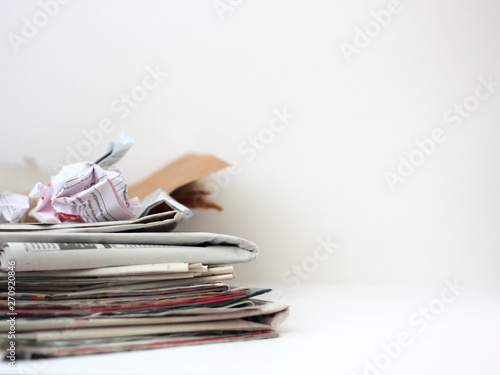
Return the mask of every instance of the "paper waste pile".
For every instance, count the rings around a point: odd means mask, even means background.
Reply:
[[[134,143],[123,134],[121,142],[112,143],[106,155],[93,163],[83,163],[67,166],[46,185],[38,183],[29,195],[39,200],[29,214],[39,222],[31,223],[21,222],[29,208],[29,198],[16,194],[0,193],[0,250],[1,318],[0,325],[2,351],[11,362],[16,359],[112,352],[206,343],[222,342],[277,337],[276,327],[288,316],[288,305],[255,299],[270,289],[234,287],[227,284],[234,277],[232,265],[254,260],[259,251],[255,244],[244,239],[222,234],[173,231],[182,218],[191,216],[193,207],[219,207],[209,200],[204,191],[195,185],[195,181],[227,166],[225,162],[212,156],[190,154],[175,161],[141,183],[128,187],[121,173],[114,165]]]

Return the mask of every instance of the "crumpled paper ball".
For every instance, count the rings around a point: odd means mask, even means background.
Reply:
[[[43,223],[62,223],[69,222],[74,223],[114,221],[132,219],[140,206],[139,198],[128,199],[126,182],[118,168],[112,166],[107,170],[102,169],[99,165],[89,162],[85,162],[64,166],[56,176],[51,176],[48,186],[38,182],[30,193],[30,197],[39,198],[36,207],[30,211],[30,215]]]

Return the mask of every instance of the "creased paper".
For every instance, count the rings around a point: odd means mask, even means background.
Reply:
[[[97,160],[96,160],[95,164],[98,164],[102,168],[106,170],[120,161],[122,158],[129,150],[134,144],[134,140],[127,135],[126,133],[122,132],[121,136],[119,141],[112,141],[108,143],[108,149],[106,153]]]
[[[9,192],[0,192],[0,223],[16,223],[20,221],[26,212],[29,208],[29,197]]]
[[[106,171],[94,163],[86,162],[65,166],[58,175],[51,177],[50,184],[46,186],[38,182],[31,192],[30,197],[39,198],[37,205],[29,214],[41,222],[48,223],[79,222],[96,222],[122,220],[130,219],[135,216],[136,211],[140,204],[138,199],[128,200],[127,185],[121,173],[116,167],[112,166]]]

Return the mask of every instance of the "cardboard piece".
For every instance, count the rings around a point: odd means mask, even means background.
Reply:
[[[139,182],[129,186],[128,193],[130,197],[138,196],[141,199],[148,195],[159,188],[170,194],[178,188],[200,179],[229,166],[230,164],[212,155],[205,155],[190,153],[179,158],[168,164],[147,178]]]

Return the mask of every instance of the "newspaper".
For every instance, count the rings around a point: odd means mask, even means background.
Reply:
[[[157,335],[162,334],[203,332],[210,331],[260,331],[270,329],[270,326],[264,323],[259,323],[241,319],[229,319],[220,321],[209,321],[202,324],[198,322],[190,323],[179,323],[146,325],[130,325],[126,327],[107,327],[73,328],[70,336],[64,331],[53,330],[25,333],[20,333],[17,337],[18,340],[42,341],[51,340],[62,340],[71,337],[71,340],[108,338],[138,336],[149,335],[153,334]]]
[[[183,263],[158,263],[154,264],[134,265],[127,266],[109,267],[95,268],[97,269],[50,271],[28,272],[17,272],[17,277],[21,280],[27,280],[31,279],[41,281],[45,278],[49,278],[55,282],[61,279],[75,278],[83,281],[88,280],[95,280],[96,277],[112,277],[133,276],[156,275],[163,275],[172,273],[191,272],[208,272],[208,267],[199,263],[195,264]],[[229,265],[228,267],[213,267],[214,270],[219,268],[232,269]],[[3,275],[0,272],[0,277]]]
[[[154,264],[142,266],[108,267],[100,269],[67,271],[17,272],[16,277],[16,291],[19,295],[17,303],[19,307],[30,305],[34,303],[46,304],[59,298],[72,299],[92,296],[96,299],[100,296],[124,296],[120,301],[130,297],[148,296],[153,293],[174,295],[180,290],[182,295],[189,294],[181,285],[190,285],[202,282],[216,282],[233,279],[234,266],[209,266],[197,264],[176,263],[178,264]],[[7,291],[7,273],[0,273],[0,286],[6,286],[2,289]],[[7,292],[1,292],[0,297],[7,298]],[[44,298],[43,302],[38,300],[34,302],[32,298]],[[6,301],[0,301],[0,306],[6,305]],[[178,287],[176,290],[171,287]]]
[[[163,316],[141,317],[122,317],[85,319],[77,318],[64,318],[60,317],[51,319],[19,319],[15,330],[20,333],[25,332],[70,329],[82,329],[100,327],[121,327],[143,325],[186,323],[216,321],[248,318],[259,316],[272,318],[266,320],[267,328],[273,329],[277,328],[289,313],[289,306],[285,304],[251,299],[251,306],[235,307],[192,308],[179,311],[174,310]],[[8,329],[8,321],[0,321],[0,331]]]
[[[6,271],[10,261],[15,261],[17,272],[28,271],[62,270],[134,265],[157,263],[180,263],[184,262],[210,264],[230,264],[248,262],[254,260],[260,251],[255,244],[247,240],[227,235],[198,232],[180,232],[152,233],[147,232],[133,233],[62,233],[55,231],[5,232],[2,236],[5,241],[0,247],[0,270]]]
[[[103,339],[79,340],[65,340],[36,342],[28,341],[17,346],[17,355],[26,359],[35,358],[57,357],[90,354],[130,351],[161,348],[216,343],[233,342],[260,339],[274,338],[278,336],[278,332],[271,330],[263,330],[265,331],[233,332],[185,333],[160,335],[123,337]]]
[[[14,233],[19,232],[15,235],[11,235],[11,238],[24,238],[24,232],[44,231],[71,232],[88,232],[92,233],[111,232],[146,231],[163,232],[172,231],[181,220],[181,214],[176,211],[165,211],[141,217],[137,219],[117,221],[89,223],[77,223],[73,224],[69,223],[57,224],[0,224],[0,235],[3,241],[9,240],[9,233]]]
[[[39,293],[40,289],[35,288],[27,292],[20,291],[16,293],[17,303],[26,304],[44,304],[53,302],[56,304],[62,300],[69,304],[73,301],[82,302],[90,300],[100,303],[106,301],[110,298],[114,298],[122,300],[132,298],[150,298],[153,296],[161,298],[167,296],[173,297],[178,296],[190,296],[197,295],[203,292],[209,292],[213,293],[226,291],[230,288],[221,281],[203,283],[192,281],[183,285],[167,286],[159,288],[144,286],[140,289],[130,290],[125,288],[110,290],[105,290],[104,293],[92,291],[88,292],[65,292],[61,289],[57,289],[52,293]],[[6,299],[8,293],[3,293],[2,297]],[[6,306],[3,302],[0,306]],[[2,311],[0,309],[0,316]]]
[[[288,317],[288,305],[260,300],[253,298],[267,292],[271,289],[231,287],[222,281],[234,278],[232,265],[209,265],[198,262],[158,263],[154,262],[150,264],[83,269],[69,269],[38,271],[21,271],[16,266],[16,355],[18,359],[24,358],[77,355],[209,343],[269,338],[277,337],[276,328]],[[194,234],[200,236],[196,242],[180,233],[179,243],[199,242],[206,251],[210,251],[210,243],[223,244],[222,236],[214,235],[207,241],[206,234]],[[0,332],[9,330],[7,300],[8,292],[2,292],[0,296]],[[7,286],[7,273],[0,273],[0,286]],[[63,254],[67,250],[58,249],[44,252]],[[7,342],[0,339],[0,346],[6,350]],[[29,244],[19,242],[12,245],[21,247]],[[53,230],[54,234],[67,235]],[[96,249],[82,250],[90,253]],[[238,242],[234,236],[232,243]],[[66,243],[72,247],[76,243]]]
[[[150,296],[131,294],[125,297],[109,296],[102,298],[65,298],[60,300],[31,295],[18,295],[16,330],[16,352],[19,357],[46,356],[59,356],[142,349],[167,346],[172,346],[276,337],[276,329],[288,315],[288,305],[259,300],[252,297],[268,292],[270,289],[230,287],[223,283],[196,284],[159,291]],[[4,319],[0,324],[0,331],[8,330],[8,322]],[[193,265],[195,269],[204,265]]]

